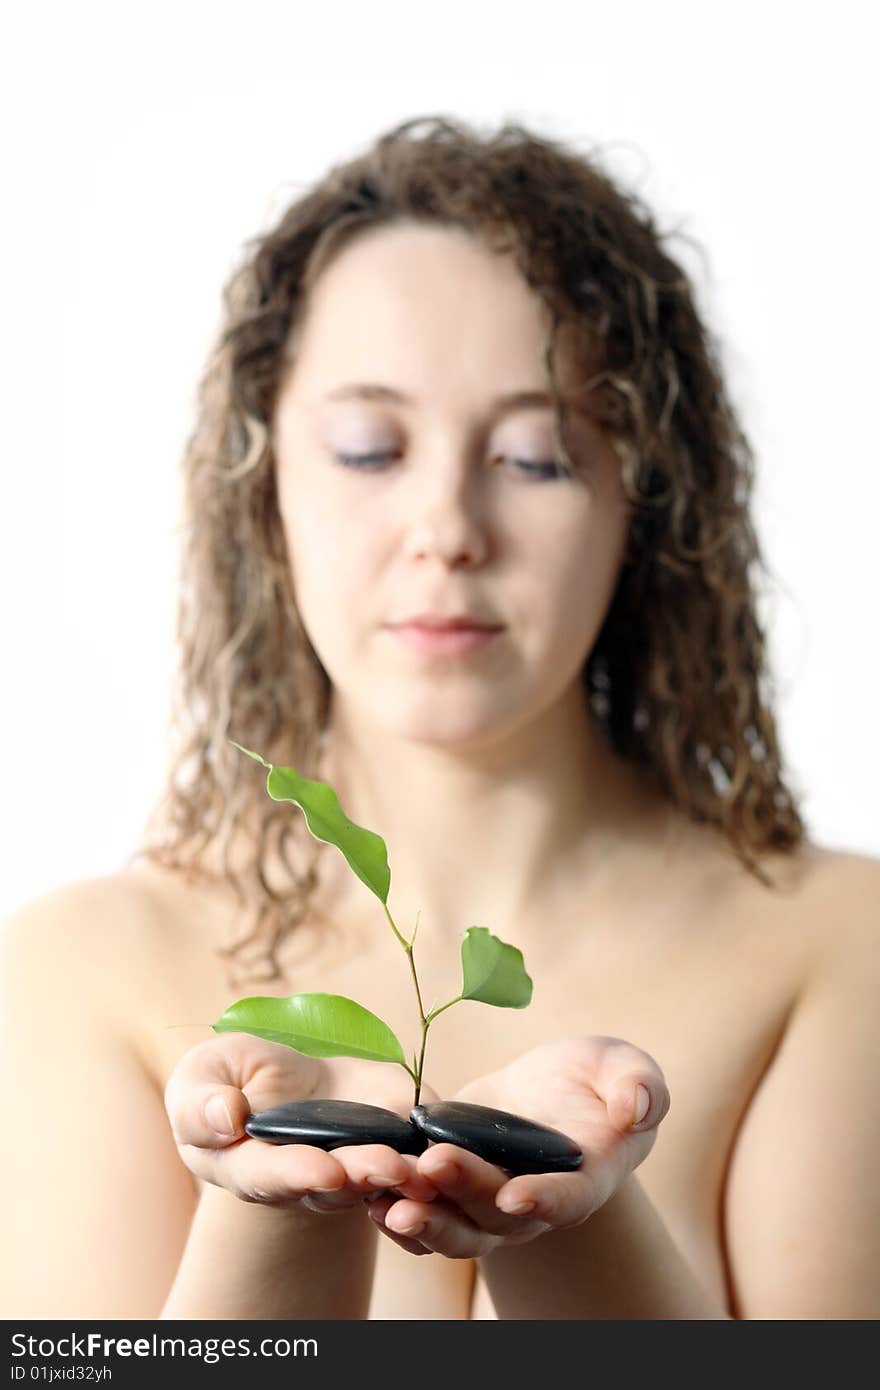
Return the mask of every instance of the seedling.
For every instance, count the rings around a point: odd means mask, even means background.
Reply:
[[[270,797],[300,806],[312,836],[339,849],[354,872],[381,902],[392,931],[405,952],[415,988],[421,1026],[421,1045],[411,1067],[393,1030],[369,1009],[344,996],[320,992],[294,994],[285,998],[257,996],[236,1001],[211,1027],[217,1032],[247,1032],[313,1057],[345,1056],[401,1065],[414,1082],[415,1094],[408,1121],[383,1108],[351,1102],[316,1099],[287,1103],[251,1116],[245,1125],[247,1135],[274,1143],[308,1143],[330,1148],[346,1143],[390,1142],[400,1152],[421,1153],[429,1142],[453,1142],[510,1172],[569,1171],[581,1165],[582,1151],[567,1135],[509,1112],[457,1101],[419,1105],[428,1029],[435,1018],[465,998],[501,1007],[524,1008],[531,1002],[532,982],[526,973],[521,952],[478,925],[467,928],[461,945],[462,989],[456,997],[425,1014],[413,955],[419,917],[408,940],[400,933],[387,907],[390,879],[386,844],[378,835],[351,822],[342,811],[335,791],[326,783],[301,777],[293,768],[273,766],[257,754],[233,742],[235,747],[268,769],[267,787]]]
[[[293,768],[273,766],[259,755],[230,740],[236,748],[268,769],[267,791],[274,800],[291,802],[303,811],[310,833],[318,840],[336,846],[356,875],[380,901],[392,930],[406,955],[416,995],[421,1027],[420,1050],[408,1064],[401,1043],[391,1028],[369,1009],[342,995],[318,992],[297,993],[284,998],[259,996],[244,998],[231,1005],[212,1026],[215,1032],[245,1032],[285,1045],[311,1057],[345,1056],[401,1065],[414,1082],[414,1105],[418,1107],[429,1026],[440,1014],[466,999],[501,1007],[523,1009],[531,1002],[532,982],[526,972],[521,951],[480,926],[468,926],[461,943],[462,987],[460,994],[425,1014],[414,956],[419,914],[409,940],[399,931],[387,907],[391,877],[386,844],[379,835],[353,823],[343,812],[334,789],[325,782],[303,778]]]

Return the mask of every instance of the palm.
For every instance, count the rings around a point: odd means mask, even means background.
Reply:
[[[229,1070],[229,1082],[243,1090],[253,1113],[291,1102],[315,1098],[351,1101],[383,1107],[408,1120],[413,1096],[412,1080],[399,1066],[345,1057],[315,1058],[303,1054],[285,1045],[244,1033],[228,1035],[226,1052]],[[436,1093],[423,1086],[429,1099],[436,1099]]]
[[[219,1070],[216,1081],[242,1090],[253,1113],[312,1096],[322,1077],[322,1063],[281,1044],[268,1041],[246,1033],[225,1034],[222,1048],[218,1048],[217,1040],[211,1039],[193,1052],[202,1051],[207,1055],[216,1054]]]
[[[469,1083],[457,1093],[456,1099],[473,1100],[479,1091],[485,1092],[493,1086],[497,1089],[499,1100],[505,1098],[519,1107],[525,1107],[529,1117],[541,1123],[560,1118],[560,1108],[578,1122],[587,1121],[596,1114],[597,1105],[604,1114],[605,1107],[592,1086],[592,1076],[597,1062],[599,1049],[591,1037],[583,1040],[565,1039],[539,1045],[491,1075]]]
[[[491,1105],[561,1131],[579,1145],[591,1167],[595,1166],[615,1186],[646,1156],[656,1139],[656,1129],[633,1134],[628,1132],[630,1113],[613,1095],[607,1102],[595,1086],[607,1066],[616,1040],[597,1036],[551,1041],[538,1046],[490,1076],[476,1080],[456,1093],[455,1100]]]
[[[583,1149],[583,1163],[574,1171],[513,1176],[462,1148],[445,1142],[433,1145],[417,1159],[418,1172],[436,1185],[439,1199],[399,1200],[386,1195],[374,1203],[370,1213],[391,1239],[416,1254],[434,1250],[455,1258],[479,1256],[501,1244],[527,1242],[551,1227],[579,1225],[604,1204],[651,1151],[659,1122],[669,1109],[669,1094],[662,1072],[652,1056],[621,1039],[602,1036],[582,1036],[543,1043],[504,1067],[461,1088],[451,1099],[507,1111],[563,1132]],[[635,1087],[641,1083],[647,1087],[652,1102],[641,1129],[633,1130]],[[537,1202],[535,1214],[519,1217],[505,1214],[504,1200]],[[427,1220],[428,1227],[417,1240],[403,1234],[407,1220]],[[448,1159],[456,1163],[460,1172],[442,1176],[437,1165]]]

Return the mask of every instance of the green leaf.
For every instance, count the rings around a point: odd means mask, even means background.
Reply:
[[[215,1032],[246,1032],[273,1042],[281,1043],[308,1056],[317,1057],[348,1056],[368,1060],[406,1064],[401,1044],[391,1029],[378,1017],[354,1001],[339,995],[317,992],[296,994],[286,997],[247,997],[232,1004],[212,1026]]]
[[[519,949],[500,940],[485,928],[472,926],[466,931],[461,950],[463,973],[462,998],[471,999],[501,1007],[524,1008],[530,1003],[532,992],[532,981],[525,971],[522,953]]]
[[[339,849],[354,872],[381,901],[386,905],[390,886],[390,873],[385,842],[380,836],[350,821],[341,809],[336,792],[325,782],[303,778],[292,767],[278,767],[266,762],[261,756],[229,740],[235,747],[269,769],[267,780],[267,791],[274,800],[287,800],[299,806],[304,812],[308,827],[314,838],[332,845]]]

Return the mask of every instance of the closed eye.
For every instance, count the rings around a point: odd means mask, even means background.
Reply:
[[[360,455],[341,453],[335,453],[334,458],[341,466],[370,471],[377,471],[377,466],[381,466],[385,461],[393,457],[393,451],[379,451]],[[546,462],[524,460],[510,457],[511,462],[528,474],[541,479],[549,479],[567,476],[567,471],[554,461]],[[502,458],[508,456],[496,456]]]

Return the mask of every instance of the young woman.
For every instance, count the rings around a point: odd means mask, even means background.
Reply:
[[[811,845],[783,771],[754,588],[760,557],[749,513],[752,462],[688,281],[647,212],[586,155],[511,124],[488,137],[452,120],[406,121],[296,201],[232,276],[185,463],[186,523],[175,749],[156,837],[118,873],[70,885],[15,914],[4,930],[3,1011],[15,1123],[5,1145],[7,1316],[186,1318],[872,1318],[880,1313],[877,860]],[[236,997],[318,990],[353,997],[416,1046],[419,1016],[407,963],[376,901],[334,848],[312,838],[298,809],[267,797],[265,775],[230,740],[333,786],[348,817],[386,840],[392,872],[389,906],[398,925],[420,923],[414,951],[426,1006],[459,993],[461,934],[478,922],[521,949],[535,994],[522,1011],[462,1003],[431,1026],[422,1099],[459,1098],[519,1113],[569,1134],[585,1152],[579,1172],[514,1176],[451,1143],[408,1157],[385,1145],[278,1146],[245,1136],[247,1114],[299,1097],[349,1098],[409,1114],[413,1088],[400,1067],[340,1058],[319,1061],[245,1033],[215,1035],[207,1029]]]

